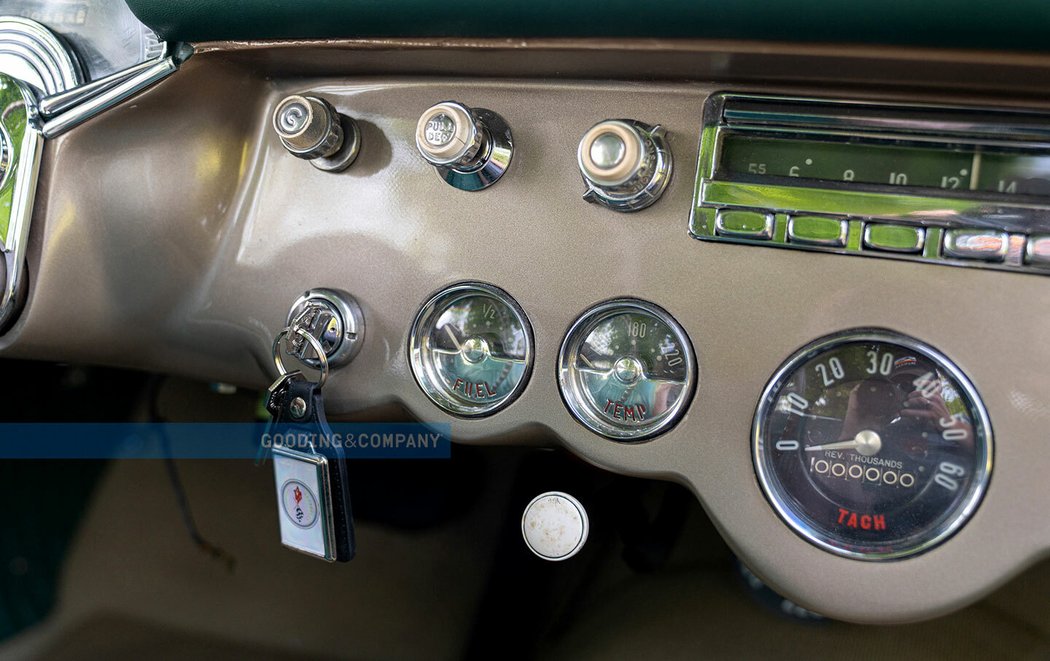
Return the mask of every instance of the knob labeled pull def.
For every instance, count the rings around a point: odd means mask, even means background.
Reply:
[[[449,184],[462,190],[473,191],[487,188],[503,176],[510,164],[513,148],[511,131],[504,120],[495,112],[480,108],[471,108],[454,101],[445,101],[432,106],[422,113],[417,124],[415,139],[417,148],[422,158],[435,167],[442,178]]]
[[[579,167],[587,188],[583,198],[621,212],[637,211],[653,204],[662,194],[670,180],[672,167],[672,156],[666,141],[666,132],[662,127],[648,125],[634,120],[618,119],[602,121],[587,131],[579,143],[577,158]]]
[[[294,156],[308,160],[317,168],[327,171],[339,171],[351,165],[358,155],[360,146],[360,133],[356,121],[339,113],[325,100],[312,96],[293,95],[284,98],[275,109],[272,120],[273,127],[285,148]]]

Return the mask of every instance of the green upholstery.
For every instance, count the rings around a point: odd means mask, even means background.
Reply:
[[[1008,50],[1048,50],[1050,27],[1050,1],[1041,0],[623,0],[127,0],[138,17],[167,40],[196,41],[235,39],[381,37],[638,37],[695,38],[884,44]]]

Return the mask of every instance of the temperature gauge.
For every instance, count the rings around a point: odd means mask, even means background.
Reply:
[[[583,315],[570,329],[560,351],[559,364],[559,381],[563,397],[569,409],[580,422],[597,433],[616,440],[635,441],[655,436],[673,426],[684,412],[695,387],[696,367],[691,346],[683,328],[663,310],[652,304],[632,299],[621,299],[600,304]]]
[[[511,403],[524,388],[532,366],[532,331],[525,314],[508,294],[493,286],[479,283],[462,283],[441,291],[424,304],[412,327],[409,350],[413,373],[422,390],[439,406],[450,413],[462,416],[480,416],[492,414]]]

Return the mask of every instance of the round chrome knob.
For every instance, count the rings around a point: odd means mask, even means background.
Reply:
[[[577,155],[578,165],[588,189],[584,196],[588,200],[619,211],[635,211],[651,205],[661,195],[670,179],[672,160],[663,129],[632,120],[604,120],[587,131],[579,143]]]
[[[522,517],[522,534],[528,548],[541,559],[552,561],[565,560],[577,554],[585,544],[589,533],[589,521],[586,510],[578,500],[567,493],[554,491],[541,494],[533,499],[526,507]]]
[[[283,144],[293,155],[306,159],[329,156],[340,148],[343,138],[343,134],[338,117],[338,113],[325,101],[316,97],[294,95],[285,98],[276,108],[273,117],[273,126]]]
[[[357,157],[360,145],[360,133],[355,121],[339,113],[326,101],[315,96],[292,95],[283,99],[274,110],[272,124],[284,147],[294,156],[308,160],[319,169],[327,171],[339,171],[349,166]]]
[[[592,127],[581,140],[578,151],[578,164],[585,178],[598,186],[619,186],[637,177],[645,167],[646,146],[641,135],[634,127],[620,120],[609,120]]]
[[[422,113],[416,127],[415,140],[418,151],[425,160],[436,168],[441,177],[449,184],[462,190],[473,191],[484,189],[496,182],[505,172],[510,164],[513,148],[511,132],[505,121],[495,112],[481,108],[472,108],[454,101],[445,101],[432,106]]]
[[[456,102],[449,101],[437,104],[426,110],[419,119],[416,130],[416,142],[418,150],[425,160],[436,166],[443,166],[455,164],[469,166],[478,155],[486,138],[484,128],[468,107]]]

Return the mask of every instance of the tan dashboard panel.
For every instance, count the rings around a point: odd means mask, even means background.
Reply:
[[[263,387],[271,380],[270,344],[295,298],[311,287],[344,288],[361,302],[367,325],[365,347],[350,365],[333,373],[325,392],[330,413],[342,414],[397,401],[423,420],[451,423],[455,440],[472,443],[559,439],[571,452],[613,471],[678,480],[692,488],[735,550],[754,570],[789,597],[833,617],[862,622],[896,622],[933,616],[971,602],[1050,551],[1047,430],[1050,425],[1050,277],[700,242],[688,235],[702,106],[713,92],[734,90],[856,96],[857,90],[760,88],[683,82],[645,83],[385,77],[270,77],[267,66],[211,53],[196,57],[158,88],[48,144],[34,228],[29,302],[18,325],[3,340],[4,355],[124,365]],[[948,542],[923,555],[889,563],[868,563],[831,556],[796,536],[778,519],[756,483],[749,445],[757,398],[773,372],[796,349],[823,335],[864,325],[892,329],[932,344],[966,371],[988,408],[996,439],[995,466],[987,496],[970,523]],[[667,310],[686,329],[696,353],[700,386],[683,420],[669,432],[641,444],[617,444],[589,432],[568,413],[557,388],[557,354],[565,332],[581,313],[599,301],[622,296],[642,298]],[[408,332],[418,308],[435,290],[462,280],[486,281],[508,292],[525,310],[535,334],[535,366],[521,397],[496,415],[469,421],[445,415],[416,387],[406,356]],[[577,141],[588,128],[605,118],[632,118],[666,127],[676,164],[671,185],[659,203],[637,214],[621,214],[585,202],[575,157]],[[506,176],[490,189],[472,194],[451,188],[417,154],[413,134],[421,111],[448,98],[499,112],[513,129],[515,152]],[[270,130],[269,114],[284,94],[316,92],[361,124],[362,146],[358,161],[342,174],[324,173],[289,155]]]

